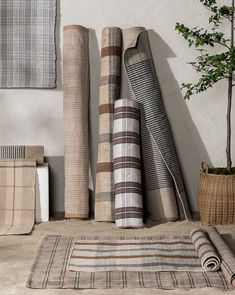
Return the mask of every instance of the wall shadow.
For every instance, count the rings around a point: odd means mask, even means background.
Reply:
[[[151,50],[163,97],[165,107],[168,115],[175,144],[177,153],[181,167],[190,204],[192,211],[198,211],[197,202],[197,189],[199,178],[199,168],[202,161],[206,161],[211,166],[211,161],[200,135],[192,119],[178,83],[176,80],[167,59],[176,57],[175,53],[172,50],[154,30],[149,30],[148,32]]]
[[[56,74],[57,86],[55,90],[60,91],[62,91],[63,88],[62,83],[62,68],[61,66],[62,56],[60,44],[61,40],[60,35],[61,15],[61,5],[60,0],[57,0],[56,3],[57,6],[56,11],[56,22],[55,33],[56,51]]]
[[[100,72],[100,53],[99,49],[98,42],[95,31],[93,29],[89,29],[89,49],[90,71],[90,90],[89,113],[89,150],[90,166],[91,174],[93,182],[93,186],[95,189],[96,170],[98,143],[99,128],[98,124],[99,120],[99,94]],[[95,195],[94,190],[90,190],[90,216],[92,217],[94,214],[94,201]]]

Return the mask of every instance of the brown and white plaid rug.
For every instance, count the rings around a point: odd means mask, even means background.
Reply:
[[[36,162],[35,160],[0,160],[0,235],[21,234],[30,233],[33,227],[35,218],[35,184]]]
[[[0,88],[54,88],[56,85],[56,74],[55,65],[56,59],[55,42],[56,0],[1,0],[0,3],[0,65]]]
[[[113,288],[150,288],[171,289],[182,288],[184,289],[209,287],[214,288],[218,288],[226,290],[233,288],[232,283],[232,275],[227,276],[222,269],[216,272],[198,271],[116,271],[101,271],[97,272],[73,271],[69,271],[67,267],[69,256],[72,250],[75,239],[71,237],[52,235],[44,238],[41,243],[30,273],[27,284],[29,288],[44,288],[91,289],[100,288],[104,289]],[[111,241],[118,239],[124,241],[131,238],[134,241],[140,241],[147,238],[145,237],[128,238],[122,237],[80,237],[80,241],[85,241],[90,242],[105,239]],[[190,236],[170,236],[173,240],[178,239],[182,239],[188,243],[190,239]],[[150,239],[158,241],[164,241],[167,237],[149,237]],[[228,260],[226,264],[234,274],[235,269]],[[218,240],[222,240],[218,232],[213,232]]]
[[[108,27],[103,29],[102,34],[101,65],[101,76],[99,96],[99,135],[98,154],[96,174],[95,212],[95,217],[96,221],[114,221],[114,200],[113,177],[113,155],[112,144],[113,122],[114,101],[119,99],[120,89],[121,70],[122,38],[122,33],[120,28],[116,27]]]

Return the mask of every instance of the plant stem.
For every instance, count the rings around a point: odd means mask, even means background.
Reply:
[[[227,163],[227,169],[230,173],[231,171],[232,164],[231,157],[231,108],[232,102],[233,82],[233,73],[231,73],[228,79],[228,97],[227,114],[226,119],[227,117],[227,145],[226,149]],[[234,4],[235,0],[232,0],[232,8],[231,27],[231,41],[230,48],[232,49],[234,46],[234,33],[233,29],[234,25]]]

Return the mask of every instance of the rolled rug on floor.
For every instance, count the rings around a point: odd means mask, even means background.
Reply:
[[[115,203],[115,222],[118,228],[136,228],[143,227],[143,208],[142,195],[141,172],[140,147],[139,122],[139,107],[136,101],[128,99],[120,99],[115,102],[114,113],[113,140],[114,181]]]
[[[235,255],[234,253],[224,240],[222,236],[221,236],[216,228],[212,226],[208,226],[207,228],[206,226],[206,231],[210,239],[217,250],[221,260],[221,269],[224,275],[229,282],[230,282],[233,287],[235,287]]]
[[[89,45],[88,47],[89,31],[87,28],[77,25],[69,25],[64,27],[63,77],[64,93],[64,145],[65,179],[65,218],[89,218],[89,192],[88,188],[89,178],[89,163],[88,130],[88,115],[89,93]]]
[[[143,160],[144,195],[145,205],[151,219],[158,221],[174,221],[178,219],[191,219],[191,215],[186,196],[183,182],[171,132],[161,93],[150,49],[147,30],[137,27],[128,29],[123,31],[124,53],[124,66],[132,95],[132,99],[136,100],[139,103],[141,116],[141,156]]]
[[[202,229],[195,229],[193,230],[192,230],[190,235],[196,251],[197,252],[203,268],[206,271],[215,271],[219,270],[221,265],[221,261],[216,251],[208,237],[207,233]]]
[[[95,209],[95,221],[114,221],[114,199],[113,176],[113,158],[112,143],[113,121],[113,117],[114,101],[118,99],[120,94],[121,63],[122,45],[122,32],[120,28],[116,27],[108,27],[103,29],[102,34],[101,65],[101,76],[99,98],[99,136],[98,153],[96,177]]]

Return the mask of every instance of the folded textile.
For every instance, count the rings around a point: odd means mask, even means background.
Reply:
[[[99,135],[98,154],[96,176],[95,210],[95,221],[114,221],[114,200],[113,177],[113,158],[112,143],[113,121],[113,115],[114,101],[119,98],[120,90],[121,66],[122,40],[122,33],[120,28],[116,27],[108,27],[103,29],[102,34],[101,65],[101,76],[99,98]]]
[[[35,182],[36,164],[35,160],[0,160],[0,235],[23,234],[30,233],[34,225],[35,213]]]
[[[27,284],[29,288],[50,288],[91,289],[100,288],[104,289],[117,288],[148,288],[171,289],[184,288],[182,289],[199,288],[204,288],[206,287],[224,289],[225,290],[234,288],[221,270],[215,272],[189,271],[121,271],[77,272],[68,270],[67,266],[69,255],[74,244],[74,238],[55,235],[51,235],[45,237],[42,241],[36,257],[31,269]],[[82,236],[80,239],[90,241],[98,238]],[[125,237],[110,237],[109,240],[118,239],[125,241]],[[173,237],[180,239],[190,240],[189,236],[185,237]],[[133,241],[147,238],[145,237],[133,238]],[[107,239],[107,237],[100,237],[100,239]],[[162,237],[164,240],[166,237]]]
[[[55,30],[56,8],[56,0],[0,0],[0,28],[1,26],[0,35],[0,87],[3,88],[54,88],[56,85],[56,72]]]
[[[88,47],[89,31],[87,28],[77,25],[69,25],[64,27],[64,50],[63,54],[64,58],[63,62],[64,66],[63,82],[64,86],[64,154],[65,176],[65,218],[89,218],[89,192],[88,188],[89,180],[89,159],[88,136],[88,116],[89,94],[89,45]]]
[[[216,248],[221,260],[221,268],[224,275],[229,282],[235,287],[235,255],[234,253],[229,247],[221,236],[216,228],[212,226],[209,226],[205,228],[211,241]]]
[[[216,271],[220,268],[221,264],[220,258],[217,254],[215,249],[212,244],[206,232],[202,229],[196,229],[191,232],[191,236],[192,242],[198,255],[202,265],[203,269],[207,271]]]
[[[10,146],[0,146],[0,159],[35,159],[38,165],[39,164],[43,164],[44,162],[44,146],[27,146],[23,145],[19,146],[12,145]]]
[[[123,31],[124,53],[124,66],[129,83],[132,98],[139,103],[141,116],[141,156],[143,160],[143,172],[145,196],[145,204],[150,217],[155,220],[162,221],[173,221],[179,219],[191,219],[191,215],[185,193],[184,186],[176,154],[173,140],[166,112],[164,106],[156,73],[150,49],[147,31],[143,28],[129,28]]]
[[[143,227],[143,206],[142,195],[141,172],[140,147],[139,122],[139,107],[136,101],[128,99],[120,99],[115,102],[114,113],[113,140],[113,154],[114,182],[115,204],[115,222],[117,227],[126,228],[134,228]]]

